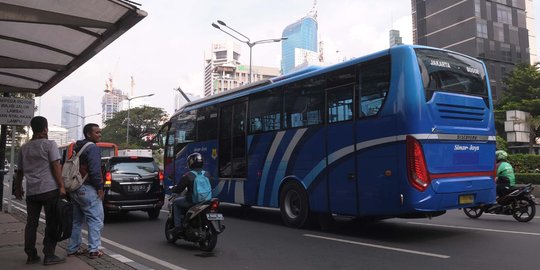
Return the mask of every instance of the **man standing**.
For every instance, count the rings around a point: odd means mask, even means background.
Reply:
[[[26,264],[33,264],[39,262],[41,258],[37,255],[36,242],[36,234],[42,207],[44,208],[46,217],[46,227],[43,241],[44,265],[51,265],[65,262],[65,258],[60,258],[55,255],[55,250],[57,242],[54,237],[50,237],[54,232],[54,223],[56,203],[60,196],[65,196],[66,194],[61,176],[61,171],[60,158],[57,145],[54,141],[48,140],[48,124],[47,119],[41,116],[36,116],[31,119],[30,123],[33,133],[32,139],[21,147],[18,159],[18,169],[15,184],[15,194],[17,199],[22,199],[24,192],[22,185],[23,175],[26,179],[26,185],[27,193],[26,197],[27,213],[27,223],[25,229],[25,252],[28,256]]]
[[[86,148],[81,154],[79,158],[81,175],[87,178],[80,188],[70,193],[74,207],[73,218],[73,225],[72,234],[67,249],[68,255],[80,255],[84,253],[81,247],[82,239],[82,225],[85,220],[88,226],[88,255],[91,260],[102,256],[103,252],[99,248],[101,244],[101,233],[104,223],[104,216],[102,200],[104,196],[103,185],[101,170],[101,153],[99,147],[94,144],[101,140],[101,130],[97,124],[91,123],[84,126],[83,131],[85,139],[77,141],[73,151],[78,152],[86,143],[93,143]]]

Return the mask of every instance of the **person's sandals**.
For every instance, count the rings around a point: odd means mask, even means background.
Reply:
[[[69,256],[76,256],[83,255],[87,253],[87,250],[82,248],[78,248],[77,250],[71,253],[66,254]]]
[[[95,259],[103,256],[105,254],[100,250],[92,252],[91,251],[88,255],[88,257],[91,259]]]

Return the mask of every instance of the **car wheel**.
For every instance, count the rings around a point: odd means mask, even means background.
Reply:
[[[154,208],[156,209],[147,210],[149,211],[147,212],[150,219],[157,219],[159,217],[160,211],[162,209],[158,208]]]

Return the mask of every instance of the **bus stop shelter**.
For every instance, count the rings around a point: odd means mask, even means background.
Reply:
[[[15,93],[32,93],[40,97],[86,62],[143,19],[148,14],[137,7],[137,3],[126,0],[0,0],[0,91],[4,97],[8,97]],[[0,129],[0,161],[5,160],[6,138],[7,126],[2,125]],[[0,210],[3,204],[3,192],[4,184],[0,188]],[[0,172],[0,178],[3,182],[4,175]]]

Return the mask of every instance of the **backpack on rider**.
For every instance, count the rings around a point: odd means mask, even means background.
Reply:
[[[191,171],[195,176],[195,178],[193,184],[193,190],[192,199],[193,203],[198,203],[211,200],[212,196],[212,192],[210,183],[209,179],[205,175],[205,171],[203,170],[199,171],[193,170]]]

